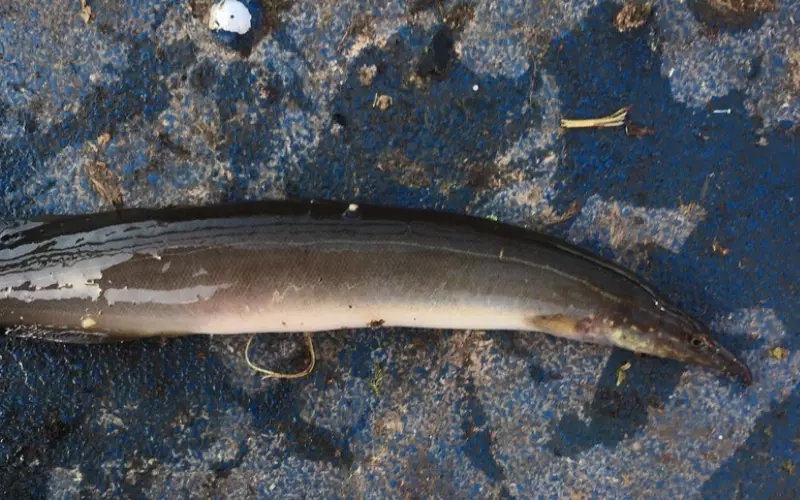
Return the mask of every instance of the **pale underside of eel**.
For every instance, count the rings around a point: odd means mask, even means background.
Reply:
[[[276,201],[225,205],[144,210],[131,209],[98,214],[11,222],[0,226],[0,323],[10,334],[70,341],[111,340],[194,334],[232,334],[278,332],[308,332],[381,326],[392,327],[534,331],[710,366],[750,380],[748,368],[710,338],[708,328],[675,307],[630,271],[567,243],[539,233],[478,218],[426,211],[338,203]]]

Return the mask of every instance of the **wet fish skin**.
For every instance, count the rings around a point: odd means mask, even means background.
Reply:
[[[751,382],[750,370],[711,338],[708,328],[675,307],[629,270],[553,237],[513,226],[473,217],[429,211],[330,202],[270,201],[213,206],[123,210],[83,216],[66,216],[9,223],[0,227],[0,324],[16,335],[84,342],[178,335],[315,331],[365,327],[378,324],[389,327],[537,331],[574,340],[616,346],[633,351],[713,367]]]

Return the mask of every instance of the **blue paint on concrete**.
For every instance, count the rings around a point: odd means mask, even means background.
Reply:
[[[70,52],[41,43],[53,28],[35,31],[23,45],[19,13],[0,6],[0,45],[5,80],[0,86],[0,200],[6,217],[97,209],[96,198],[70,190],[53,195],[55,187],[72,182],[57,169],[86,161],[87,144],[108,131],[113,137],[102,153],[133,204],[181,200],[178,194],[208,189],[210,201],[233,201],[277,192],[288,197],[334,198],[465,212],[495,197],[500,189],[493,180],[538,165],[546,150],[529,151],[506,172],[497,168],[497,158],[543,124],[544,111],[532,98],[547,74],[555,79],[561,115],[572,117],[598,116],[631,104],[631,121],[654,130],[654,136],[628,137],[622,129],[568,131],[551,146],[557,157],[555,211],[595,195],[639,207],[676,209],[694,200],[706,213],[678,253],[655,244],[641,246],[640,272],[683,307],[708,322],[744,311],[768,311],[787,333],[780,344],[791,353],[799,351],[800,182],[797,123],[785,122],[764,130],[743,91],[733,91],[700,109],[675,101],[654,40],[656,27],[620,35],[612,25],[618,7],[606,2],[589,10],[579,27],[547,37],[541,57],[516,60],[519,77],[476,72],[458,57],[459,41],[476,36],[486,54],[526,42],[524,15],[547,16],[544,6],[528,13],[512,2],[498,2],[498,15],[519,16],[517,22],[495,21],[493,29],[510,32],[502,43],[469,31],[474,19],[455,24],[438,14],[438,5],[420,3],[421,17],[405,17],[391,33],[347,61],[338,45],[349,47],[359,33],[340,43],[351,19],[347,10],[250,0],[260,24],[248,40],[207,33],[193,2],[146,0],[124,3],[101,0],[90,3],[96,16],[88,27],[73,17],[59,35],[73,43],[84,29],[93,29],[90,50],[102,64],[105,82],[77,65],[72,80],[48,68]],[[145,341],[119,346],[64,346],[0,339],[0,489],[6,496],[40,498],[55,490],[69,495],[184,496],[251,495],[264,498],[303,492],[310,496],[528,496],[537,492],[653,494],[793,497],[800,487],[800,446],[797,374],[788,373],[763,407],[756,391],[772,381],[758,379],[750,390],[722,380],[727,397],[714,401],[683,364],[615,352],[582,350],[556,340],[542,340],[535,353],[520,339],[499,333],[488,334],[489,354],[449,332],[363,331],[317,337],[321,355],[316,371],[302,382],[262,382],[241,363],[242,342],[202,338]],[[770,92],[787,92],[779,70],[790,67],[781,50],[766,43],[764,54],[751,64],[729,68]],[[716,457],[717,428],[730,424],[707,418],[708,409],[743,402],[761,412],[751,425],[743,413],[728,418],[748,426],[747,437]],[[776,338],[718,333],[733,351],[765,359]],[[650,478],[630,450],[635,446],[667,473],[632,486],[607,480],[617,469]],[[285,357],[283,343],[271,340],[258,349],[266,364],[291,368],[299,362],[296,351]],[[675,408],[690,408],[693,418],[679,422],[698,436],[689,440],[654,418]],[[706,20],[694,10],[695,18],[732,37],[760,29],[762,18],[738,27]],[[598,238],[580,244],[611,257],[621,257],[609,242]],[[53,6],[42,0],[27,15],[44,26]],[[707,473],[680,483],[688,464]],[[35,47],[38,66],[26,63],[20,52]],[[616,384],[618,367],[632,363],[623,385]],[[566,237],[569,219],[546,230]],[[372,105],[381,94],[392,98],[385,111]],[[569,465],[581,460],[590,486]],[[577,372],[586,366],[598,366],[589,378]],[[373,67],[376,73],[365,85],[362,71]],[[324,71],[328,65],[342,71],[335,79]],[[92,190],[84,175],[79,182],[84,194]],[[379,25],[384,11],[376,8],[372,24]],[[497,216],[516,217],[512,206]],[[287,139],[290,129],[305,139]]]
[[[797,135],[780,129],[767,135],[768,146],[758,146],[757,121],[748,117],[737,94],[710,102],[707,110],[691,110],[670,100],[669,84],[659,72],[660,62],[644,37],[616,32],[612,23],[615,8],[607,3],[592,11],[582,31],[554,41],[545,66],[557,76],[564,114],[573,117],[608,115],[621,103],[630,104],[632,121],[656,129],[653,137],[627,138],[621,129],[573,133],[566,137],[567,158],[563,168],[564,206],[576,198],[597,194],[638,205],[676,207],[696,199],[711,211],[707,219],[714,224],[689,238],[686,252],[695,259],[657,249],[649,250],[650,264],[640,271],[684,307],[708,322],[721,311],[731,311],[757,303],[776,309],[790,330],[800,327],[795,309],[797,290],[790,289],[800,276],[786,269],[784,259],[757,265],[756,246],[790,245],[796,238],[796,223],[775,228],[774,217],[796,222],[797,206],[788,199],[797,191],[800,172],[781,160],[796,157]],[[559,453],[573,454],[599,443],[616,446],[646,423],[647,412],[665,403],[685,367],[680,364],[658,361],[656,373],[636,373],[624,391],[614,388],[616,369],[632,356],[618,351],[609,360],[590,411],[593,422],[588,426],[574,416],[566,415],[560,423],[554,446]],[[724,239],[731,252],[752,264],[740,270],[735,259],[723,259],[711,252],[713,238]],[[758,343],[737,343],[733,338],[724,341],[737,350],[765,348]],[[721,187],[701,193],[706,177],[713,173]],[[787,284],[777,289],[757,289],[745,283],[782,282]],[[732,114],[713,115],[712,110],[729,108]],[[752,200],[759,200],[759,208],[752,207]],[[655,369],[638,362],[638,368]],[[594,250],[605,251],[600,243]]]
[[[431,31],[404,30],[395,34],[384,49],[368,49],[350,64],[351,71],[334,101],[333,113],[343,129],[322,139],[319,149],[320,163],[292,176],[288,190],[291,195],[301,197],[318,196],[338,198],[349,192],[359,191],[359,184],[370,188],[359,193],[358,200],[408,206],[418,205],[421,198],[425,204],[451,210],[460,210],[480,194],[479,190],[492,174],[482,172],[500,151],[512,145],[528,127],[535,125],[539,117],[534,110],[519,114],[529,97],[531,74],[515,80],[476,75],[453,58],[447,40],[452,40],[447,26],[435,26]],[[378,72],[369,88],[359,82],[359,69],[374,66]],[[386,95],[392,98],[391,108],[379,112],[373,105],[376,96]],[[472,90],[475,84],[481,89],[479,95]],[[515,118],[508,124],[506,113]],[[412,82],[418,79],[420,88]]]

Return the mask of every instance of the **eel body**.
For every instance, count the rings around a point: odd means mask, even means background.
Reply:
[[[131,209],[97,214],[11,222],[0,227],[0,326],[17,335],[57,339],[131,339],[155,336],[315,331],[385,326],[436,329],[472,329],[537,331],[581,341],[618,346],[633,351],[707,365],[750,379],[748,368],[711,339],[706,327],[676,308],[628,270],[567,243],[539,233],[478,218],[426,211],[326,202],[273,201],[226,205],[145,210]]]

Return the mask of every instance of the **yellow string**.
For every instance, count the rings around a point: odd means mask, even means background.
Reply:
[[[314,370],[316,359],[312,336],[310,332],[305,332],[310,355],[310,363],[305,369],[300,372],[292,374],[287,374],[275,372],[255,365],[251,360],[249,355],[252,342],[255,336],[256,335],[251,335],[248,340],[245,349],[245,357],[248,367],[254,371],[263,374],[266,378],[287,379],[296,379],[304,377],[310,374]]]

